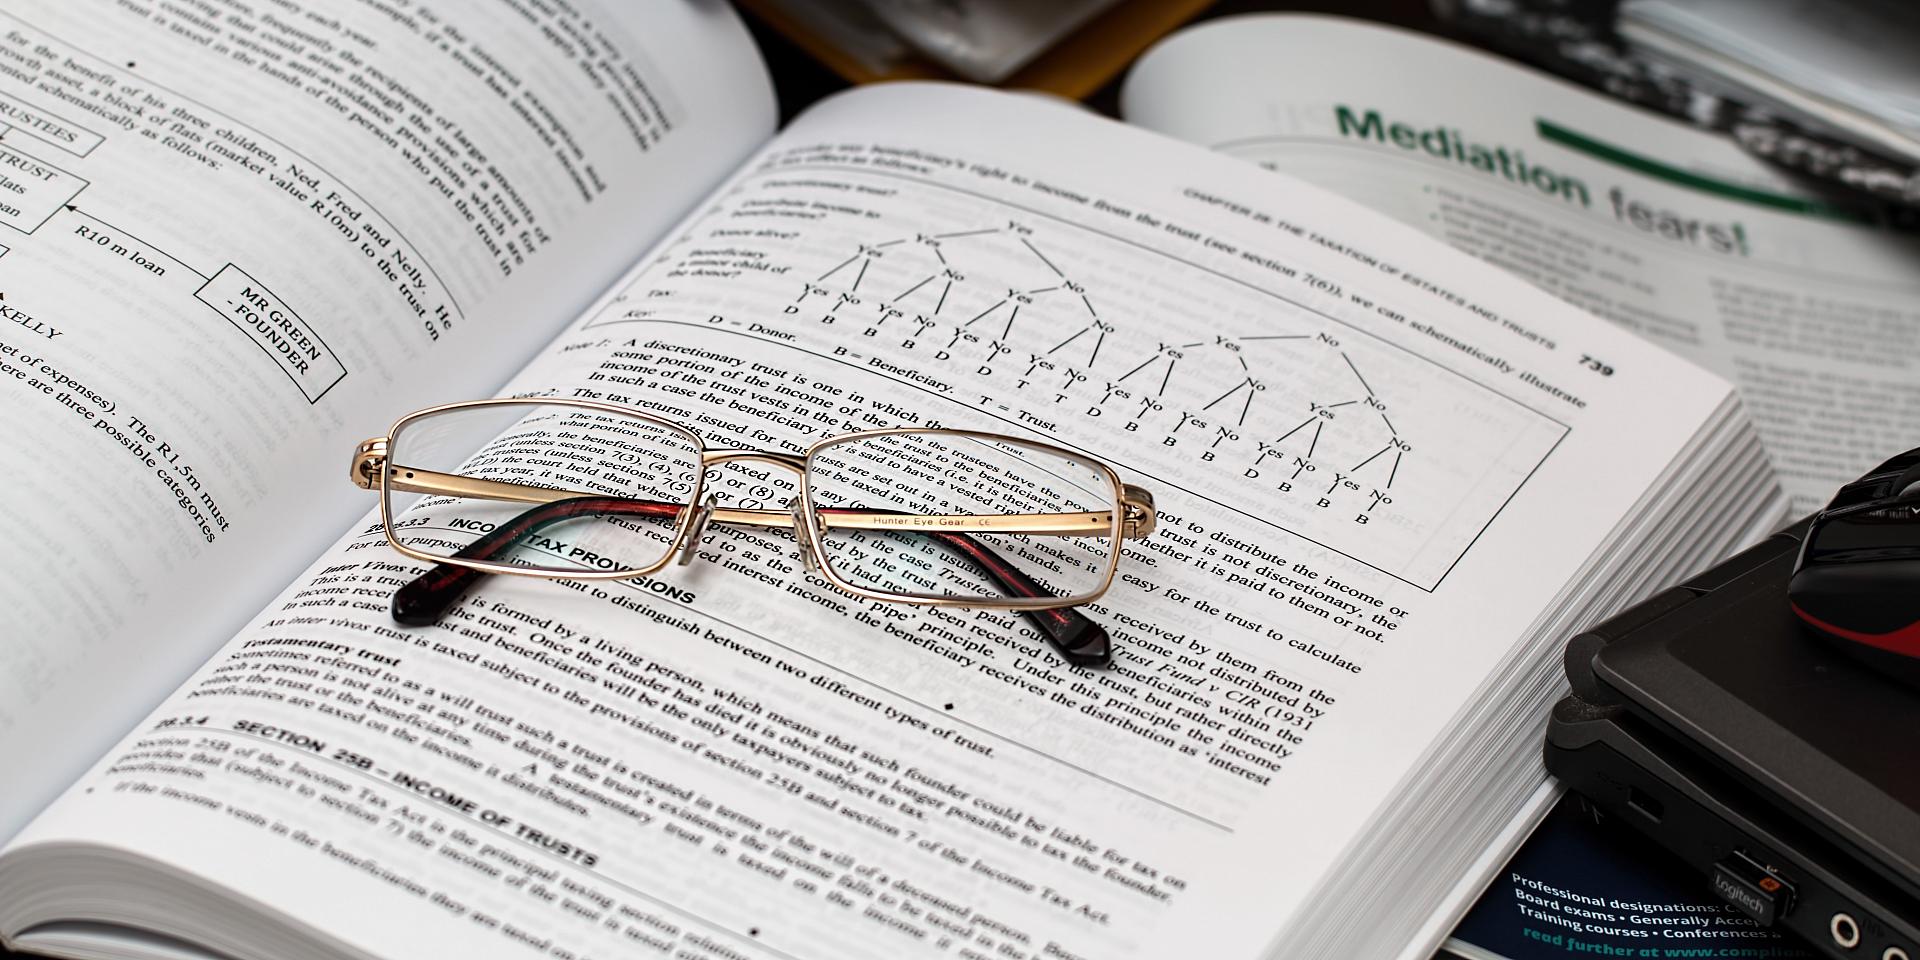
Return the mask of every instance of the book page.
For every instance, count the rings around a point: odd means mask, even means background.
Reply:
[[[15,551],[0,590],[7,621],[0,635],[0,837],[8,835],[118,737],[295,574],[364,507],[339,481],[338,453],[395,409],[494,388],[619,275],[658,233],[771,132],[772,99],[742,26],[719,4],[656,3],[643,19],[620,5],[446,4],[196,4],[53,1],[9,4],[0,17],[0,322],[0,407],[8,412],[0,459],[0,534]]]
[[[1873,225],[1864,212],[1819,199],[1732,143],[1480,53],[1383,27],[1322,16],[1240,18],[1183,32],[1143,58],[1126,83],[1122,107],[1128,120],[1307,180],[1379,210],[1718,372],[1739,385],[1799,515],[1825,505],[1836,486],[1916,442],[1913,425],[1920,412],[1920,307],[1920,244],[1909,232]]]
[[[881,426],[961,426],[1047,440],[1098,456],[1158,499],[1159,531],[1129,543],[1112,591],[1085,609],[1117,638],[1111,669],[1068,667],[1024,620],[1001,611],[857,601],[804,570],[789,536],[761,528],[711,527],[693,565],[626,582],[494,578],[433,627],[399,628],[386,613],[391,592],[424,568],[388,547],[376,522],[343,540],[0,858],[0,890],[61,841],[114,845],[206,878],[372,956],[501,951],[518,942],[532,955],[1093,957],[1256,956],[1439,734],[1732,391],[1719,379],[1338,197],[1042,100],[937,86],[889,85],[836,97],[803,116],[509,386],[511,393],[629,403],[692,425],[714,446],[798,451],[826,436]],[[726,464],[711,480],[730,505],[784,504],[792,486],[765,465]]]

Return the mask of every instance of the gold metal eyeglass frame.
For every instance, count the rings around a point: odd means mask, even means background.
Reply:
[[[799,455],[752,449],[709,450],[701,436],[688,427],[627,406],[579,399],[503,398],[441,404],[398,418],[386,434],[359,443],[349,469],[354,485],[379,492],[383,530],[390,546],[410,558],[491,573],[557,579],[606,580],[639,578],[692,559],[709,522],[790,530],[798,541],[805,566],[843,592],[866,599],[924,605],[1039,610],[1076,606],[1098,598],[1111,586],[1121,554],[1120,542],[1149,536],[1157,522],[1151,491],[1123,482],[1112,468],[1093,458],[1054,445],[996,433],[955,429],[889,428],[843,434],[818,440]],[[408,546],[397,536],[391,501],[393,492],[540,504],[607,494],[463,476],[391,463],[390,441],[416,420],[460,410],[513,405],[567,407],[637,419],[686,440],[699,452],[700,465],[664,556],[647,566],[613,571],[565,571],[427,553]],[[809,465],[819,451],[858,440],[905,434],[955,437],[1004,442],[1057,456],[1091,469],[1115,494],[1116,510],[1061,513],[917,515],[909,514],[852,514],[817,508],[812,495]],[[879,591],[850,582],[836,573],[818,536],[830,529],[885,530],[923,530],[928,533],[990,533],[1053,536],[1105,536],[1114,546],[1096,588],[1068,597],[961,597]],[[759,463],[791,471],[799,476],[799,492],[784,510],[723,507],[703,498],[707,470],[735,461]]]

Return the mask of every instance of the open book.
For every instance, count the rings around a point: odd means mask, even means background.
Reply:
[[[919,84],[865,89],[824,102],[775,135],[765,72],[729,10],[710,3],[44,3],[0,13],[0,221],[6,224],[0,394],[7,412],[0,525],[10,544],[0,673],[0,938],[13,949],[83,957],[1365,957],[1429,950],[1541,795],[1537,741],[1566,631],[1733,547],[1780,513],[1778,488],[1730,384],[1485,264],[1322,190],[1041,99]],[[496,394],[589,399],[672,415],[721,445],[795,450],[830,432],[936,423],[1041,439],[1103,459],[1157,498],[1159,530],[1128,544],[1118,583],[1087,610],[1115,639],[1111,668],[1070,668],[1015,617],[858,602],[808,575],[778,535],[714,527],[697,564],[637,580],[579,583],[491,577],[441,626],[401,627],[388,612],[394,588],[425,568],[390,549],[345,469],[356,444],[417,407]],[[732,464],[711,482],[742,500],[758,494]]]

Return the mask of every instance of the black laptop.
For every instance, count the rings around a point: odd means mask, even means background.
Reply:
[[[1920,697],[1812,637],[1789,611],[1785,590],[1805,527],[1803,522],[1575,638],[1569,645],[1565,666],[1574,691],[1553,710],[1545,751],[1547,767],[1566,784],[1680,857],[1701,873],[1702,884],[1762,926],[1787,929],[1831,957],[1920,960]],[[1737,957],[1742,944],[1729,941],[1714,945]]]

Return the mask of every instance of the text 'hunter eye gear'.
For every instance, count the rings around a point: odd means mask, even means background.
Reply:
[[[393,616],[408,625],[434,623],[479,577],[492,573],[587,579],[638,578],[693,559],[709,522],[791,530],[809,570],[855,597],[902,603],[985,607],[1021,611],[1071,664],[1101,667],[1112,658],[1107,630],[1071,608],[1100,597],[1112,582],[1124,539],[1146,537],[1156,524],[1152,497],[1097,460],[1048,444],[975,431],[911,428],[867,431],[821,440],[800,455],[742,449],[710,450],[690,428],[634,409],[592,401],[500,399],[440,405],[401,417],[385,436],[361,443],[350,469],[355,484],[379,491],[386,537],[401,553],[440,565],[397,591]],[[797,473],[800,492],[780,509],[729,508],[703,493],[707,469],[738,460]]]

